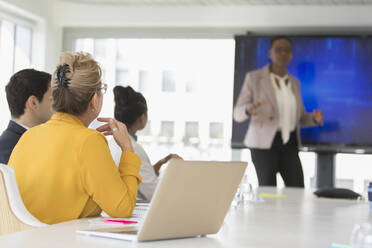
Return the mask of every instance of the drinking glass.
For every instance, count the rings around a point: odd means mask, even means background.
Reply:
[[[351,235],[350,244],[352,248],[371,248],[372,246],[372,224],[370,223],[365,223],[361,224],[356,224],[354,227]]]

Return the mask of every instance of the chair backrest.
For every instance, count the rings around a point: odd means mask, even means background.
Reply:
[[[31,215],[25,207],[20,195],[14,171],[12,168],[4,164],[0,164],[0,235],[23,230],[29,229],[33,227],[37,227],[48,226],[41,222]]]

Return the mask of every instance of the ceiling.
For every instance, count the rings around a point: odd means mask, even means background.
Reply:
[[[310,6],[319,5],[337,6],[346,5],[372,5],[372,0],[57,0],[63,2],[71,2],[85,4],[115,5],[140,6],[221,6],[254,5],[292,5],[312,5]]]

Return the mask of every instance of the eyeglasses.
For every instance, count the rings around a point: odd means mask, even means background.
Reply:
[[[102,95],[106,93],[107,91],[108,85],[105,83],[101,84],[104,85],[102,87],[97,90],[97,91],[101,92]]]
[[[288,47],[277,47],[275,48],[274,49],[275,53],[282,53],[280,52],[290,53],[292,52],[292,48]]]

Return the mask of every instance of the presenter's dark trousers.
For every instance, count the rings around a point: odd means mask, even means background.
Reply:
[[[274,138],[273,143],[270,149],[251,149],[251,156],[253,161],[260,186],[276,186],[276,174],[280,173],[286,186],[289,187],[304,187],[304,180],[302,166],[298,154],[298,144],[296,135],[296,131],[291,132],[289,141],[284,145],[282,139],[281,132],[277,132]]]

